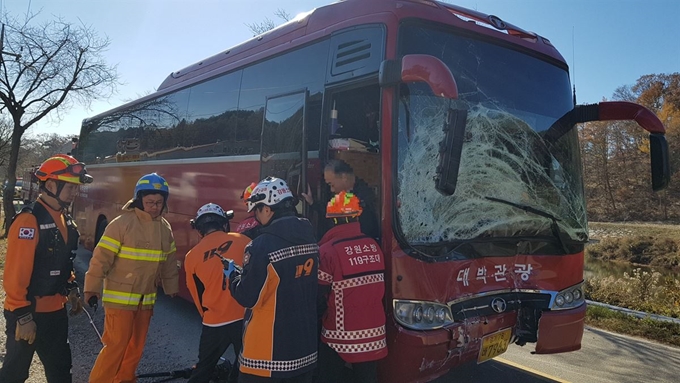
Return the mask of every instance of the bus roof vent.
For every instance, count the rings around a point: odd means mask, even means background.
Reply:
[[[383,25],[370,25],[353,28],[336,33],[332,35],[328,69],[326,83],[333,83],[369,74],[378,72],[380,64],[383,59],[385,50],[384,46],[385,36],[385,31]]]

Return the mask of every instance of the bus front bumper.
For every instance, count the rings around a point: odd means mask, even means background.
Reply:
[[[543,312],[539,321],[538,332],[538,338],[535,349],[536,354],[551,354],[580,350],[584,328],[586,309],[585,303],[575,309],[556,311],[547,311]]]

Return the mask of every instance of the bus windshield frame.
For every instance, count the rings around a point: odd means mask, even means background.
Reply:
[[[398,55],[425,54],[437,57],[449,67],[458,85],[459,95],[455,101],[438,97],[423,83],[408,83],[400,85],[395,118],[394,150],[397,158],[393,167],[395,186],[395,234],[411,255],[431,261],[472,258],[516,253],[518,243],[534,243],[521,250],[527,254],[566,254],[579,251],[587,238],[587,225],[577,130],[573,128],[553,141],[545,135],[551,126],[574,107],[566,67],[552,59],[507,44],[470,35],[454,28],[409,20],[400,25]],[[432,180],[435,174],[447,111],[465,109],[468,114],[457,189],[451,197],[436,191]]]

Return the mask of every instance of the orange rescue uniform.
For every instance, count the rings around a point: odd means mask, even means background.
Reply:
[[[224,275],[222,262],[217,255],[234,260],[235,264],[242,265],[244,250],[251,239],[241,234],[216,231],[206,235],[199,243],[186,254],[184,265],[186,272],[186,283],[195,304],[202,317],[204,325],[211,327],[220,326],[244,319],[244,308],[230,295],[228,278]]]
[[[4,309],[11,311],[30,306],[31,302],[27,298],[29,285],[34,265],[34,255],[39,239],[39,229],[36,218],[33,214],[25,213],[18,215],[10,228],[7,239],[7,249],[3,285],[6,295]],[[35,297],[35,312],[54,312],[62,309],[67,301],[67,297],[61,294],[51,295],[52,296]],[[49,213],[57,226],[65,242],[68,243],[68,234],[64,218],[60,211],[54,210],[38,199],[38,203],[42,204]],[[34,234],[32,238],[23,235],[21,240],[18,232],[23,228],[32,228]],[[73,281],[75,277],[72,272],[69,281]]]

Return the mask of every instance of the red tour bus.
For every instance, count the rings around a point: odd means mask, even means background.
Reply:
[[[493,16],[435,1],[349,0],[316,9],[237,46],[169,75],[155,93],[83,121],[77,157],[86,163],[96,182],[83,186],[74,211],[86,247],[92,248],[105,226],[131,196],[135,181],[144,173],[159,172],[170,183],[169,215],[177,243],[177,262],[199,240],[188,224],[200,205],[211,201],[236,212],[234,225],[247,216],[239,194],[249,184],[271,174],[285,179],[299,194],[309,183],[317,200],[330,198],[322,174],[322,165],[332,158],[344,159],[375,192],[381,228],[381,244],[387,258],[385,303],[389,356],[379,364],[382,382],[419,382],[431,380],[466,361],[484,362],[504,352],[510,344],[535,343],[536,354],[567,352],[580,349],[586,309],[583,294],[583,252],[588,234],[577,124],[589,121],[632,120],[649,132],[652,189],[663,189],[670,179],[664,126],[647,108],[627,102],[603,102],[593,105],[574,105],[567,64],[548,39]],[[301,212],[315,222],[319,220],[300,204]],[[362,249],[353,249],[359,261]]]

